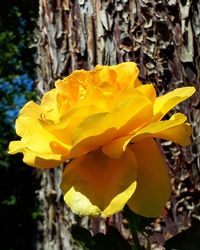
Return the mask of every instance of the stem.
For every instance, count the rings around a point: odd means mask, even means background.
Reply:
[[[141,250],[142,248],[140,244],[139,238],[138,237],[137,228],[133,220],[128,220],[129,222],[130,229],[132,236],[135,250]]]
[[[142,250],[138,236],[136,223],[133,216],[131,214],[130,210],[127,205],[126,205],[124,209],[125,217],[127,218],[129,225],[130,230],[132,235],[134,246],[134,250]]]

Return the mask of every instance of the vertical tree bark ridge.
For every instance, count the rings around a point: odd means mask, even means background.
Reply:
[[[40,0],[40,17],[38,23],[38,40],[37,63],[38,87],[41,94],[54,87],[55,80],[62,78],[76,69],[91,69],[97,64],[111,65],[124,61],[136,61],[140,69],[140,77],[143,82],[153,82],[159,93],[164,93],[176,87],[194,85],[197,90],[196,94],[188,101],[176,108],[189,116],[189,121],[193,126],[193,144],[186,148],[182,148],[169,142],[163,142],[163,150],[168,160],[172,179],[173,192],[171,201],[167,205],[165,216],[157,219],[152,228],[152,241],[163,243],[166,238],[182,230],[199,221],[200,199],[199,175],[200,171],[200,92],[199,88],[200,72],[200,28],[198,12],[200,14],[200,1],[178,0],[161,1],[145,0],[80,0],[76,1],[68,0]],[[69,228],[73,222],[79,221],[79,223],[96,230],[103,227],[103,221],[80,219],[73,215],[64,205],[59,187],[61,173],[61,169],[42,171],[41,188],[39,193],[41,208],[44,213],[44,221],[40,228],[43,235],[40,246],[38,243],[38,249],[68,249],[78,249],[71,240]],[[113,223],[120,219],[119,214]]]

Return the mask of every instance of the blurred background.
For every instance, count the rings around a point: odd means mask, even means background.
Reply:
[[[32,249],[34,240],[35,222],[39,215],[34,200],[37,184],[32,174],[32,169],[25,166],[22,162],[20,155],[9,156],[6,151],[8,147],[9,141],[17,139],[14,127],[14,122],[20,109],[26,101],[35,98],[34,86],[35,76],[35,64],[34,59],[36,50],[35,47],[34,35],[33,34],[37,24],[38,10],[38,0],[9,0],[7,1],[1,1],[0,6],[0,248],[3,250],[25,250]]]

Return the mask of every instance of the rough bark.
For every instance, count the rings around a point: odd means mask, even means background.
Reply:
[[[185,149],[168,142],[163,142],[163,149],[169,163],[173,190],[172,198],[167,205],[165,215],[157,220],[152,227],[152,242],[163,243],[165,239],[199,221],[200,197],[199,175],[200,171],[200,100],[199,96],[200,66],[200,26],[199,22],[200,0],[170,0],[166,1],[140,0],[81,0],[77,1],[69,0],[40,0],[40,15],[38,23],[39,27],[37,36],[38,40],[37,62],[38,66],[38,88],[42,94],[53,87],[56,79],[62,78],[74,70],[82,68],[90,69],[97,64],[111,65],[124,61],[136,61],[140,69],[140,77],[142,81],[154,83],[159,93],[165,93],[173,88],[191,85],[196,86],[197,92],[193,97],[177,108],[187,115],[193,127],[193,144]],[[39,202],[44,215],[44,221],[39,225],[40,235],[37,246],[38,250],[77,249],[76,245],[72,242],[69,231],[71,224],[77,222],[96,231],[103,226],[103,221],[76,218],[64,205],[59,187],[61,172],[60,168],[49,171],[42,171],[41,176],[41,188],[38,192]],[[113,218],[113,223],[119,226],[120,215]]]

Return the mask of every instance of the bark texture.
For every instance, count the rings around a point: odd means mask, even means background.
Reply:
[[[189,100],[180,105],[177,109],[186,114],[193,127],[193,144],[186,148],[182,148],[169,142],[163,142],[163,150],[169,162],[173,191],[171,200],[166,207],[165,215],[156,220],[152,227],[151,239],[155,247],[159,249],[157,244],[163,243],[166,239],[200,220],[200,153],[200,51],[200,0],[170,0],[166,1],[140,0],[81,0],[77,1],[69,0],[40,0],[40,15],[38,23],[38,46],[37,57],[38,87],[41,94],[53,87],[56,79],[62,78],[76,69],[91,69],[97,64],[111,65],[124,61],[135,61],[140,69],[140,77],[142,81],[154,83],[159,93],[165,93],[174,88],[192,85],[197,89],[196,94]],[[103,230],[104,221],[82,219],[78,218],[69,211],[64,204],[59,186],[61,174],[61,169],[42,171],[41,176],[41,190],[37,191],[41,208],[44,213],[44,221],[39,225],[40,233],[36,250],[61,250],[79,249],[72,241],[70,235],[70,224],[77,222],[96,231],[100,228]],[[112,222],[119,227],[121,219],[120,214],[112,218]]]

